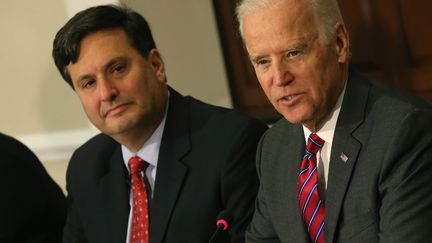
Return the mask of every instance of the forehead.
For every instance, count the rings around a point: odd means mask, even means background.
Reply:
[[[130,43],[127,38],[126,35],[122,29],[108,29],[95,32],[90,34],[83,38],[80,44],[78,59],[75,63],[70,63],[67,68],[73,83],[85,76],[95,75],[97,73],[102,71],[114,60],[118,60],[119,58],[126,59],[140,58],[140,55]]]
[[[317,33],[313,11],[308,1],[302,0],[287,0],[268,7],[247,13],[243,18],[243,37],[247,48],[249,52],[260,46],[279,48],[279,45],[288,45],[290,41],[297,41],[306,37]]]
[[[78,60],[85,58],[85,56],[89,54],[93,55],[99,52],[103,53],[110,51],[123,51],[121,50],[127,51],[133,47],[129,42],[125,33],[122,29],[118,28],[108,29],[98,31],[90,34],[83,38],[80,44]]]

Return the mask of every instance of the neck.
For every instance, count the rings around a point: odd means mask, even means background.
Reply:
[[[154,115],[152,120],[147,119],[143,119],[144,121],[142,125],[136,127],[138,128],[128,130],[128,131],[121,134],[117,134],[112,136],[114,140],[123,145],[127,147],[130,151],[135,152],[139,151],[143,146],[149,139],[153,134],[163,120],[165,113],[165,108],[158,113]]]
[[[336,108],[338,101],[339,100],[343,90],[344,90],[346,83],[348,79],[348,67],[347,65],[343,67],[343,71],[340,76],[340,78],[342,81],[340,87],[338,87],[338,95],[333,97],[333,99],[329,101],[327,108],[322,114],[317,114],[316,116],[317,118],[307,122],[303,123],[303,124],[307,129],[313,133],[315,133],[319,131],[331,118]]]

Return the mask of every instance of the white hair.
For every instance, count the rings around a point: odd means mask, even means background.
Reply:
[[[340,12],[339,6],[336,0],[306,0],[311,4],[315,19],[315,22],[320,33],[320,37],[323,41],[328,42],[335,34],[335,24],[338,22],[343,22],[342,16]],[[256,11],[270,7],[286,1],[288,0],[242,0],[238,5],[236,9],[236,13],[239,26],[239,30],[242,37],[243,37],[243,19],[246,15]],[[300,0],[293,0],[298,1]]]

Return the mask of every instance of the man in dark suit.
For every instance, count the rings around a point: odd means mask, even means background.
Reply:
[[[259,138],[267,127],[263,124],[232,110],[209,105],[190,97],[185,97],[166,85],[164,63],[155,45],[148,25],[142,16],[130,10],[109,5],[90,8],[77,14],[58,32],[54,41],[53,57],[61,74],[77,94],[89,119],[103,133],[91,139],[75,151],[67,170],[68,214],[64,235],[64,242],[133,242],[142,235],[144,242],[178,242],[199,243],[208,241],[216,229],[215,221],[221,213],[230,221],[228,232],[221,235],[228,242],[244,242],[244,230],[250,221],[258,188],[258,182],[253,162]],[[149,165],[143,172],[135,174],[133,162],[145,160]],[[135,224],[135,213],[143,213],[143,217],[136,217],[143,224]]]
[[[2,196],[0,202],[0,242],[31,243],[61,242],[62,233],[66,215],[66,202],[65,197],[60,187],[52,180],[39,160],[26,146],[15,139],[9,136],[0,133],[0,192]]]
[[[432,218],[432,112],[430,104],[376,81],[370,81],[349,69],[349,39],[336,0],[283,0],[279,1],[263,0],[243,0],[237,8],[237,14],[243,39],[261,85],[272,104],[284,117],[265,133],[258,146],[257,167],[260,183],[255,212],[246,234],[246,242],[344,242],[429,242]]]

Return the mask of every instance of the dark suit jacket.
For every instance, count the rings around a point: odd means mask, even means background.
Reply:
[[[355,74],[350,74],[334,136],[331,154],[325,206],[326,213],[324,230],[326,243],[335,242],[368,242],[430,242],[432,215],[432,114],[431,107],[424,102],[395,90],[381,83],[367,80]],[[293,125],[282,119],[264,135],[259,145],[257,155],[257,163],[260,185],[255,214],[246,234],[249,242],[266,242],[303,243],[307,242],[305,227],[300,214],[296,193],[300,162],[305,150],[305,139],[301,125]],[[345,154],[348,159],[345,163],[341,155]]]
[[[227,210],[233,214],[233,218],[230,230],[231,242],[240,242],[244,240],[244,230],[250,221],[253,211],[253,205],[258,189],[258,183],[254,163],[256,148],[259,139],[267,127],[261,123],[246,117],[235,111],[208,105],[189,97],[183,97],[171,88],[169,106],[161,144],[153,199],[151,204],[150,243],[166,242],[171,243],[206,243],[216,229],[215,220],[220,211]],[[121,145],[106,135],[100,134],[89,141],[75,152],[70,162],[67,174],[67,182],[69,209],[67,223],[65,229],[64,242],[120,243],[126,241],[129,210],[129,198],[128,175],[122,158]]]
[[[66,215],[66,204],[65,197],[61,189],[50,177],[36,156],[23,144],[11,137],[0,134],[0,192],[1,196],[0,203],[0,243],[52,243],[61,242],[61,237]]]

